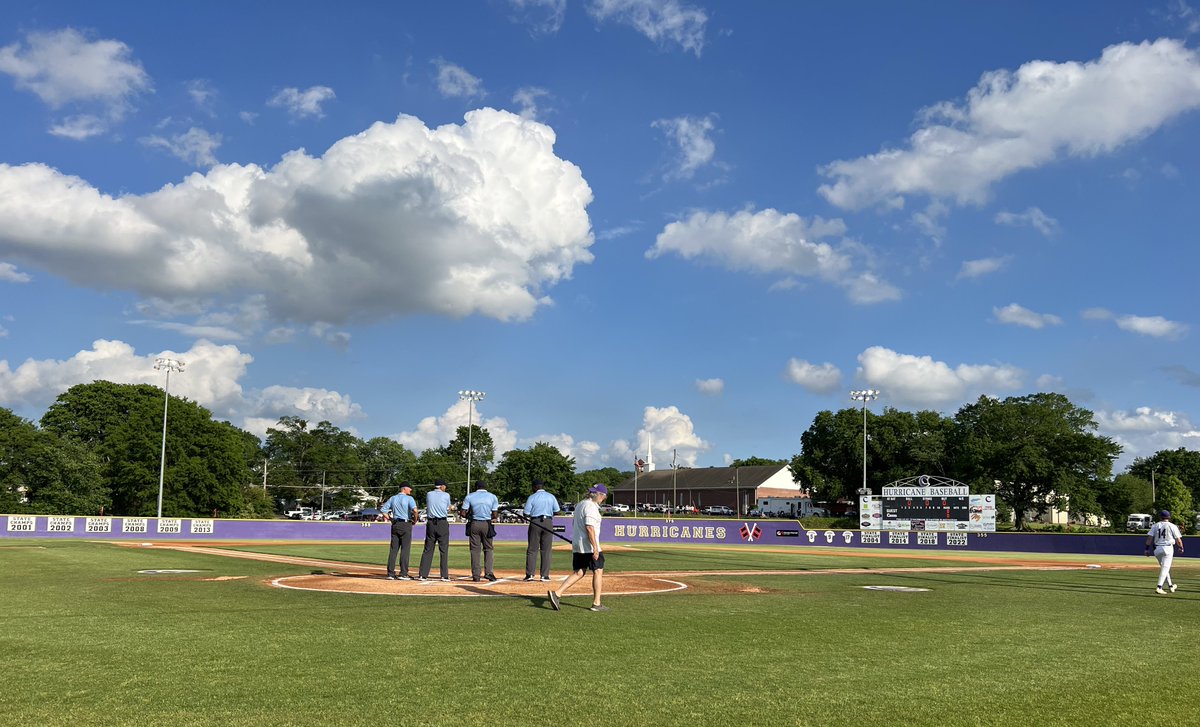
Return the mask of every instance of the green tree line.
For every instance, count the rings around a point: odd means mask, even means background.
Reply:
[[[361,438],[326,421],[314,423],[295,416],[281,417],[263,439],[220,420],[194,402],[172,395],[169,406],[162,511],[167,516],[272,517],[296,505],[348,510],[371,498],[387,497],[405,480],[420,489],[446,479],[456,501],[471,489],[466,477],[469,458],[472,479],[486,479],[490,490],[514,504],[524,501],[533,479],[543,479],[561,501],[577,501],[594,482],[614,486],[633,474],[610,467],[577,472],[575,461],[545,441],[499,453],[487,428],[460,426],[451,442],[416,453],[388,437]],[[1134,461],[1128,471],[1113,478],[1112,467],[1121,450],[1116,442],[1097,433],[1093,414],[1056,393],[1002,399],[982,397],[949,416],[936,412],[885,408],[880,415],[867,411],[867,487],[877,494],[886,483],[918,474],[938,474],[967,482],[976,492],[995,492],[1022,525],[1026,516],[1053,507],[1121,522],[1127,513],[1169,509],[1187,523],[1200,489],[1200,452],[1168,449]],[[39,422],[27,421],[0,407],[0,511],[15,513],[153,515],[157,509],[163,394],[159,387],[98,381],[73,387],[58,397]],[[747,456],[733,465],[788,464],[794,478],[824,499],[853,498],[863,482],[863,412],[857,408],[818,412],[801,437],[801,451],[789,460]]]

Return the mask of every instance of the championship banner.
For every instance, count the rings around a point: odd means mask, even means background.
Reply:
[[[10,515],[7,520],[7,532],[34,532],[36,528],[36,516],[28,516]]]

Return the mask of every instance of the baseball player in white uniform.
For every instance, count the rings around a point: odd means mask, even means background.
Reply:
[[[1154,554],[1160,565],[1160,570],[1156,589],[1156,593],[1164,594],[1177,591],[1177,585],[1170,579],[1170,570],[1175,548],[1178,547],[1180,553],[1184,553],[1184,546],[1181,533],[1178,527],[1169,521],[1171,516],[1169,511],[1164,510],[1159,513],[1160,521],[1151,526],[1147,536],[1145,550],[1146,555],[1150,555],[1152,547]],[[1163,590],[1165,585],[1168,590]]]

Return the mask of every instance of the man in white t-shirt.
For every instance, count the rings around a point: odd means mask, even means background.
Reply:
[[[588,570],[592,571],[593,603],[590,610],[597,612],[609,611],[609,608],[601,604],[602,580],[604,565],[604,556],[600,544],[600,533],[602,517],[599,506],[606,498],[608,493],[606,486],[602,484],[595,484],[589,490],[588,497],[577,504],[574,513],[572,547],[573,554],[572,573],[557,590],[548,591],[548,596],[553,610],[560,610],[560,598],[566,590],[583,578]]]
[[[1166,594],[1165,585],[1171,593],[1177,591],[1177,585],[1170,579],[1170,571],[1175,547],[1178,547],[1180,553],[1184,553],[1184,546],[1181,533],[1178,527],[1169,521],[1171,516],[1169,511],[1164,510],[1159,513],[1160,521],[1151,526],[1147,536],[1145,552],[1149,556],[1153,545],[1153,552],[1160,565],[1160,570],[1156,590],[1157,594]]]

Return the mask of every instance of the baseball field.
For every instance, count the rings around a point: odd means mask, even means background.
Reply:
[[[847,725],[874,724],[1009,725],[1128,725],[1153,720],[1192,724],[1200,711],[1196,659],[1200,618],[1200,562],[1176,559],[1177,594],[1155,595],[1153,560],[1131,557],[905,552],[876,553],[654,545],[610,549],[608,564],[610,613],[592,613],[586,584],[579,584],[558,613],[549,608],[542,585],[521,585],[525,546],[496,544],[497,584],[392,582],[381,579],[387,544],[206,544],[202,547],[39,540],[0,541],[0,723],[18,725],[508,725]],[[466,548],[451,548],[454,576],[466,573]],[[569,554],[556,550],[559,576]]]

